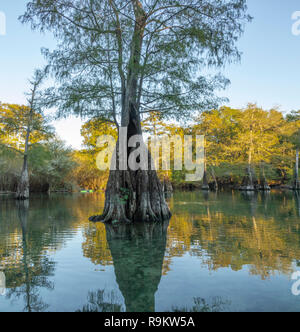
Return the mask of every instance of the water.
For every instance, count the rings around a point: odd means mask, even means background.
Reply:
[[[0,197],[0,311],[189,311],[300,311],[300,297],[292,294],[292,273],[300,269],[300,200],[292,192],[278,192],[270,194],[210,193],[176,193],[169,203],[174,214],[169,224],[157,225],[142,224],[135,227],[125,227],[117,228],[88,222],[88,217],[101,212],[104,198],[102,194],[37,196],[32,197],[29,204],[18,203],[7,197]],[[3,293],[3,279],[7,285]]]

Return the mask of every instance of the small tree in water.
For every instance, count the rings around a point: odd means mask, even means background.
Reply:
[[[29,149],[35,144],[52,136],[51,128],[47,123],[41,114],[41,110],[39,104],[38,89],[42,82],[45,75],[43,71],[36,70],[32,81],[30,81],[31,85],[28,101],[28,106],[21,106],[17,105],[3,104],[0,110],[1,116],[0,122],[3,127],[2,129],[5,134],[4,146],[17,152],[22,155],[23,161],[22,171],[18,183],[16,195],[16,199],[21,200],[25,200],[29,198],[29,174],[28,167]]]
[[[208,66],[219,67],[230,61],[239,59],[240,55],[234,44],[243,31],[244,25],[250,18],[246,13],[246,0],[190,0],[186,1],[168,0],[76,0],[44,1],[34,0],[27,3],[27,11],[21,18],[22,22],[30,22],[33,29],[51,30],[59,42],[57,51],[51,52],[43,50],[57,79],[61,83],[60,87],[47,90],[45,95],[48,106],[58,106],[58,114],[62,116],[72,112],[81,116],[101,117],[114,122],[117,128],[123,127],[127,128],[127,142],[134,136],[142,134],[141,121],[144,114],[155,111],[159,112],[168,119],[186,118],[193,112],[217,106],[218,100],[214,94],[215,89],[224,88],[229,81],[221,76],[207,77],[200,73]],[[106,192],[106,201],[103,215],[91,219],[105,222],[158,221],[169,218],[171,214],[164,198],[162,187],[155,170],[150,167],[149,171],[135,170],[111,170]],[[133,149],[128,149],[128,157]]]

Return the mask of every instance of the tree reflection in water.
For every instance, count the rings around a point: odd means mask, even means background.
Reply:
[[[299,194],[288,192],[248,194],[238,192],[228,193],[185,193],[177,192],[170,200],[173,217],[167,225],[155,224],[143,224],[117,227],[112,225],[92,224],[87,221],[87,216],[95,213],[102,198],[96,195],[86,196],[77,195],[71,196],[60,195],[49,198],[43,196],[30,200],[30,210],[26,202],[21,202],[16,206],[15,201],[0,198],[0,270],[6,273],[7,297],[19,305],[18,309],[26,311],[40,311],[47,310],[47,303],[51,303],[44,290],[52,290],[54,286],[50,281],[55,271],[54,258],[60,264],[60,260],[52,254],[67,248],[71,240],[78,234],[83,234],[83,240],[78,245],[78,253],[89,259],[93,266],[98,265],[103,273],[103,280],[108,277],[113,267],[120,290],[124,297],[127,311],[153,311],[159,307],[165,310],[171,310],[172,300],[165,309],[161,303],[155,303],[155,295],[163,275],[168,283],[175,275],[177,279],[174,287],[181,287],[177,282],[181,282],[182,287],[186,287],[184,276],[176,264],[186,264],[186,259],[193,259],[193,267],[186,265],[192,273],[205,270],[217,272],[223,268],[234,277],[239,277],[235,272],[243,269],[249,273],[249,281],[252,275],[272,281],[272,276],[283,274],[289,277],[294,270],[296,264],[300,265],[300,205]],[[89,294],[86,311],[117,311],[125,309],[124,302],[103,292],[102,286],[99,291]],[[203,304],[204,309],[212,304],[202,292],[201,288],[190,291],[190,298],[197,297],[196,304],[188,310],[199,310],[197,304]],[[91,276],[91,284],[88,289],[95,291],[100,287],[98,283],[93,284],[93,275],[86,272],[84,266],[79,274],[85,273],[84,282]],[[208,296],[224,295],[211,290]],[[86,298],[84,293],[83,300],[77,308],[84,304]],[[73,292],[71,281],[68,291]],[[70,272],[78,272],[78,266],[74,266],[75,270]],[[54,291],[52,298],[60,295]],[[203,303],[202,297],[206,297],[207,302]],[[71,258],[74,253],[69,252]]]
[[[21,265],[22,272],[18,273],[20,286],[15,288],[11,288],[7,293],[7,297],[11,299],[23,297],[25,305],[23,310],[27,312],[39,312],[44,311],[49,307],[42,299],[39,293],[39,287],[50,289],[53,289],[53,284],[47,280],[47,277],[53,273],[54,269],[53,263],[46,257],[40,257],[38,260],[33,258],[34,252],[38,248],[34,245],[31,245],[28,240],[27,230],[29,201],[17,201],[17,207],[19,220],[21,225],[22,233],[23,266]]]
[[[88,297],[88,304],[84,305],[82,309],[77,311],[78,312],[84,313],[101,312],[105,313],[114,312],[123,312],[122,307],[121,300],[117,297],[113,291],[107,294],[104,290],[99,290],[95,292],[89,292]],[[175,313],[186,312],[220,312],[229,311],[231,303],[230,301],[226,301],[219,297],[215,297],[210,300],[206,300],[202,298],[193,298],[194,304],[190,307],[186,306],[181,307],[177,307],[173,306],[170,311]]]
[[[40,288],[44,288],[52,290],[55,286],[46,278],[54,273],[54,263],[45,256],[37,255],[35,254],[41,249],[36,243],[32,243],[28,238],[28,229],[27,231],[28,223],[29,201],[17,201],[17,212],[22,232],[22,242],[20,250],[22,257],[20,262],[17,266],[7,270],[6,273],[8,290],[6,295],[8,299],[15,300],[23,298],[24,303],[24,307],[23,311],[28,312],[39,312],[44,311],[49,307],[43,300],[40,295]]]
[[[296,191],[295,192],[295,203],[298,217],[300,217],[300,192]]]
[[[108,224],[104,226],[106,231],[106,238],[112,258],[117,282],[124,299],[127,312],[155,312],[155,295],[161,280],[162,274],[166,271],[166,267],[164,263],[166,250],[169,221],[162,224],[159,223],[155,224],[146,223],[127,225],[121,225],[115,226]],[[122,311],[122,307],[121,302],[113,292],[105,295],[103,289],[96,292],[90,292],[88,298],[88,304],[83,307],[79,312],[118,312]],[[217,312],[224,311],[231,303],[227,301],[224,301],[220,298],[215,298],[210,301],[200,298],[194,298],[194,305],[190,308],[186,307],[182,308],[175,307],[170,310],[173,312]],[[93,234],[90,229],[86,234]],[[101,227],[96,229],[99,229],[105,230]],[[99,261],[104,261],[99,257]],[[85,244],[84,248],[87,249]]]
[[[95,292],[89,292],[88,297],[88,304],[84,305],[82,309],[77,311],[78,312],[105,312],[103,313],[110,312],[122,312],[122,306],[121,302],[118,298],[113,291],[109,294],[106,294],[104,290],[99,290]]]
[[[291,193],[245,193],[241,192],[225,193],[199,193],[176,193],[169,203],[174,213],[166,236],[167,229],[157,231],[161,226],[144,225],[117,227],[100,224],[89,226],[85,232],[84,255],[89,258],[97,265],[114,265],[117,280],[120,289],[126,301],[127,310],[151,311],[155,309],[154,296],[162,275],[168,275],[172,268],[172,262],[175,257],[182,257],[188,254],[199,259],[199,266],[214,271],[224,268],[228,268],[232,271],[240,271],[247,266],[250,275],[258,275],[263,280],[269,279],[274,275],[282,273],[290,276],[293,268],[293,262],[300,260],[300,248],[298,218],[299,198]],[[161,234],[160,238],[155,234]]]
[[[115,227],[111,225],[105,225],[108,245],[112,255],[117,283],[122,294],[125,300],[126,310],[129,312],[155,312],[155,295],[162,276],[162,270],[167,240],[167,232],[169,221],[162,223],[139,223],[132,225],[120,225]]]
[[[231,302],[222,300],[223,299],[219,297],[215,297],[217,298],[213,298],[210,302],[202,298],[194,298],[194,305],[191,307],[172,307],[172,312],[179,312],[177,313],[184,312],[219,312],[228,311],[231,304]]]

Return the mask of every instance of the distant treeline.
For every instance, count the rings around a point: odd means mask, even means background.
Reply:
[[[186,188],[195,188],[209,185],[211,188],[251,186],[255,188],[280,185],[295,186],[295,179],[299,177],[296,168],[296,157],[300,147],[300,111],[293,111],[286,115],[276,109],[264,110],[250,103],[245,109],[234,109],[227,107],[222,107],[216,110],[205,111],[189,121],[188,125],[183,126],[175,125],[163,119],[160,113],[152,112],[145,118],[142,124],[144,132],[152,136],[194,135],[205,135],[205,174],[204,181],[200,183],[186,183],[186,170],[178,171],[172,170],[167,172],[159,171],[160,178],[170,180],[175,187]],[[113,124],[108,123],[100,118],[89,120],[83,127],[81,133],[84,138],[85,151],[78,152],[89,167],[88,175],[100,174],[95,167],[97,154],[100,150],[97,146],[97,138],[102,135],[108,135],[117,136],[117,131]],[[87,186],[93,185],[87,182]]]
[[[298,171],[296,167],[297,152],[300,147],[300,111],[295,111],[285,115],[276,109],[264,110],[250,103],[246,109],[234,109],[226,107],[200,113],[185,126],[175,125],[163,119],[160,113],[154,112],[149,113],[143,122],[143,128],[145,133],[162,137],[166,135],[205,135],[205,171],[204,186],[208,185],[212,188],[248,186],[252,185],[257,188],[262,185],[289,185],[293,187],[298,180]],[[56,137],[53,129],[46,118],[36,114],[37,127],[31,132],[29,155],[30,191],[77,191],[81,189],[101,190],[105,189],[108,173],[99,170],[96,165],[96,158],[100,149],[97,145],[97,138],[102,135],[111,135],[117,138],[117,131],[115,125],[100,118],[94,118],[84,124],[81,131],[84,141],[84,149],[77,151],[72,150]],[[26,106],[3,104],[0,107],[0,191],[15,191],[22,167],[22,157],[24,148],[26,115],[28,111]],[[186,171],[176,171],[172,170],[167,172],[159,171],[160,178],[170,181],[176,187],[201,187],[204,183],[193,183],[189,184],[185,182]]]

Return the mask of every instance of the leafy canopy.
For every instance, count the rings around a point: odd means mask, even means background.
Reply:
[[[240,54],[234,44],[243,32],[245,23],[251,19],[247,12],[246,0],[87,0],[33,0],[28,3],[26,13],[20,18],[23,23],[31,23],[32,28],[42,31],[52,31],[58,42],[57,50],[51,52],[47,49],[42,50],[51,65],[52,72],[59,83],[58,87],[46,90],[45,101],[48,106],[58,106],[60,116],[65,116],[71,112],[83,116],[97,116],[117,122],[121,117],[127,87],[134,71],[136,82],[135,104],[140,113],[158,111],[165,117],[178,119],[187,116],[190,112],[212,107],[222,100],[215,97],[215,90],[223,88],[230,82],[220,74],[211,77],[205,74],[208,66],[218,67],[239,59]]]
[[[4,146],[18,150],[20,152],[24,151],[27,132],[29,126],[30,130],[29,143],[31,145],[46,141],[53,136],[53,128],[49,124],[46,118],[42,116],[39,112],[31,111],[31,107],[27,106],[14,104],[0,104],[0,147]]]

